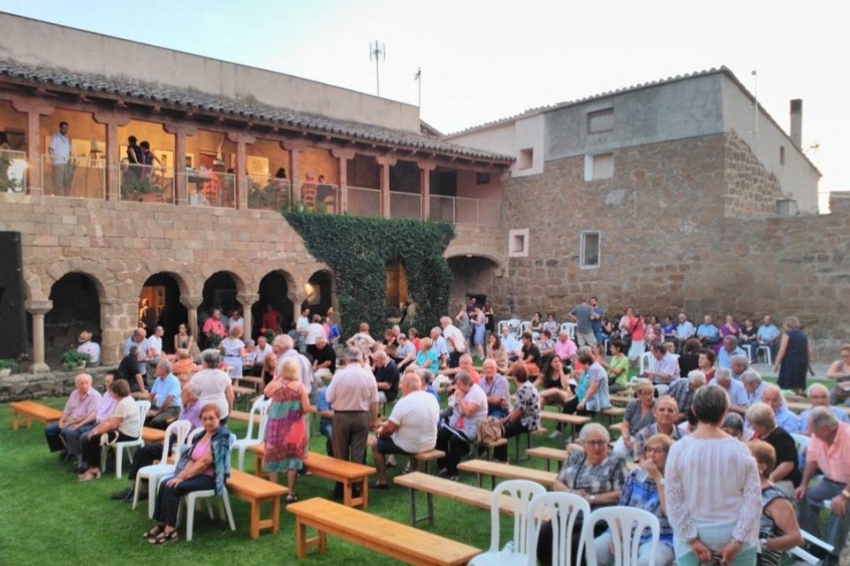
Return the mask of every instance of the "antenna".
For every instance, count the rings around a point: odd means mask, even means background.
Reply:
[[[386,48],[384,43],[376,41],[373,43],[370,42],[370,61],[374,60],[376,65],[377,96],[380,97],[380,83],[379,66],[380,62],[386,60]]]

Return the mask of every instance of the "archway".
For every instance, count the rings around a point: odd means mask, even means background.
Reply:
[[[333,304],[332,287],[332,275],[326,271],[317,271],[311,275],[305,287],[306,298],[302,307],[306,307],[310,309],[310,315],[319,314],[325,317]]]
[[[198,341],[202,348],[206,344],[201,331],[207,318],[211,316],[213,309],[221,309],[222,318],[229,317],[233,310],[242,308],[237,299],[237,284],[233,275],[225,271],[219,271],[210,276],[205,282],[202,295],[203,300],[198,310],[198,324],[199,332]]]
[[[53,303],[53,307],[45,316],[45,357],[49,364],[58,363],[62,353],[70,347],[76,347],[77,338],[82,331],[92,332],[94,342],[102,343],[101,311],[100,296],[97,285],[91,277],[83,273],[67,273],[52,285],[49,298]]]
[[[148,306],[156,310],[156,324],[164,328],[163,349],[169,353],[174,353],[173,337],[177,332],[180,324],[188,324],[188,312],[186,308],[180,301],[180,287],[174,276],[168,273],[160,272],[149,277],[145,282],[139,296],[140,308],[143,300],[147,300]]]
[[[254,335],[259,335],[260,329],[265,326],[264,317],[268,310],[270,304],[272,309],[281,315],[281,331],[286,332],[293,328],[294,314],[294,306],[289,296],[290,289],[285,274],[281,271],[272,271],[265,275],[260,282],[259,289],[259,299],[252,307],[252,319]]]
[[[467,301],[469,296],[474,296],[480,300],[481,296],[488,296],[493,294],[495,287],[495,278],[498,265],[491,259],[479,256],[467,255],[448,258],[447,262],[453,274],[453,279],[450,291],[450,310]]]

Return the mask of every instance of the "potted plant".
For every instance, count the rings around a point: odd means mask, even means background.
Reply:
[[[83,369],[90,360],[90,356],[87,354],[81,353],[72,348],[64,352],[61,357],[61,361],[66,371],[73,371]]]
[[[17,362],[12,359],[0,359],[0,377],[5,377],[9,376],[12,372],[17,370],[18,366]]]

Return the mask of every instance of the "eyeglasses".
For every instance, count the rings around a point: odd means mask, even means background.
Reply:
[[[607,445],[607,441],[603,440],[587,440],[582,442],[584,443],[582,444],[597,447],[603,446]]]

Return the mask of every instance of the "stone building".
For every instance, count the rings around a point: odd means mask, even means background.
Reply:
[[[281,312],[288,326],[304,303],[322,314],[333,304],[333,274],[308,253],[301,239],[276,210],[284,207],[383,217],[443,220],[456,223],[458,235],[445,255],[466,257],[484,249],[499,262],[502,213],[501,178],[513,157],[441,141],[421,125],[416,107],[298,78],[5,14],[0,16],[0,128],[12,149],[1,150],[5,174],[0,181],[0,230],[22,233],[25,294],[32,341],[33,371],[46,370],[46,356],[67,348],[81,330],[90,330],[103,345],[105,362],[117,363],[123,342],[137,324],[141,297],[156,307],[166,328],[166,344],[180,322],[187,322],[197,337],[198,318],[215,306],[243,310],[246,326],[256,333],[267,304]],[[149,166],[129,164],[128,137],[148,142],[156,158]],[[67,162],[51,153],[51,140],[65,121],[71,152]]]
[[[541,109],[446,136],[447,141],[515,156],[515,162],[502,181],[506,204],[504,248],[510,257],[503,268],[471,262],[468,287],[489,291],[501,317],[516,316],[526,319],[535,311],[554,311],[560,321],[581,294],[596,294],[611,316],[631,305],[643,313],[674,314],[682,308],[695,319],[706,313],[742,318],[770,313],[777,317],[799,315],[820,352],[832,359],[840,343],[850,341],[850,324],[842,314],[850,305],[850,258],[847,239],[850,217],[846,201],[834,196],[831,215],[817,215],[817,187],[820,173],[801,151],[802,101],[792,101],[790,136],[762,109],[730,70],[723,68],[642,85]]]

